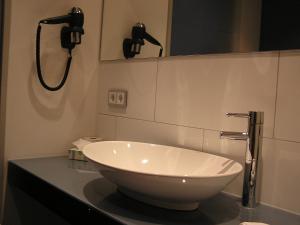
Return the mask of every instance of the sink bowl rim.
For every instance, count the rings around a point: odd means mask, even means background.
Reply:
[[[190,149],[172,146],[151,143],[132,141],[102,141],[100,142],[94,142],[87,145],[82,149],[82,152],[87,159],[95,163],[113,170],[118,170],[123,172],[132,173],[139,175],[148,176],[163,177],[183,179],[200,179],[215,178],[219,178],[231,176],[236,175],[242,172],[243,168],[243,166],[238,162],[234,160],[221,156],[205,152]],[[87,148],[92,145],[96,144],[97,143],[123,143],[152,145],[154,145],[157,147],[168,147],[181,151],[193,151],[200,154],[214,156],[212,157],[220,158],[228,160],[230,160],[239,167],[232,172],[227,172],[223,174],[205,175],[177,175],[156,173],[152,172],[153,173],[147,172],[142,172],[135,170],[127,169],[115,166],[110,165],[103,163],[91,158],[88,154],[87,152]]]

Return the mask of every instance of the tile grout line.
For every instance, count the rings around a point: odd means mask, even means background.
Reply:
[[[176,126],[180,127],[196,129],[200,129],[204,130],[205,129],[211,131],[220,131],[218,130],[217,130],[206,128],[197,127],[189,126],[181,124],[177,124],[164,122],[151,120],[137,118],[124,116],[120,115],[114,115],[105,113],[101,113],[101,112],[98,114],[102,115],[115,117],[128,119],[140,121],[156,123],[161,124]]]
[[[278,96],[279,79],[279,72],[280,66],[281,52],[279,51],[278,53],[277,68],[276,85],[275,91],[276,90],[275,96],[275,100],[274,117],[273,122],[274,124],[272,137],[275,139],[276,122],[277,112]]]
[[[103,113],[98,113],[101,115],[103,115],[113,117],[118,121],[118,118],[125,119],[133,120],[137,121],[148,122],[159,124],[174,126],[178,127],[195,129],[204,131],[203,132],[203,133],[206,131],[220,132],[220,130],[216,130],[208,128],[195,127],[183,125],[177,124],[168,123],[164,122],[148,120],[135,118],[128,117],[116,115],[107,114]],[[262,137],[265,139],[281,141],[283,141],[291,143],[295,143],[300,144],[300,141],[291,140],[278,138],[272,137]],[[203,136],[203,142],[204,140],[204,134]],[[117,126],[117,121],[116,123],[116,128]]]
[[[294,141],[286,139],[278,138],[274,138],[276,137],[272,138],[268,138],[266,139],[271,139],[279,141],[287,142],[291,143],[295,143],[300,144],[300,141]]]

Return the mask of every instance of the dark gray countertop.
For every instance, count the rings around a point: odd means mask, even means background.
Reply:
[[[262,205],[253,210],[245,209],[241,207],[238,199],[222,194],[216,196],[201,203],[198,210],[190,212],[184,212],[161,209],[144,204],[126,197],[118,192],[115,185],[105,179],[94,169],[93,165],[85,162],[75,161],[71,161],[63,157],[53,157],[51,158],[46,158],[19,160],[10,161],[15,165],[43,180],[69,195],[81,201],[82,203],[94,208],[125,224],[134,225],[155,225],[159,224],[190,225],[198,224],[207,225],[213,225],[217,224],[224,225],[237,225],[245,221],[251,221],[262,222],[274,225],[300,225],[300,216],[289,213]]]

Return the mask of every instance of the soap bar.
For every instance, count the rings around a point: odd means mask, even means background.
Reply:
[[[87,141],[90,142],[96,142],[103,141],[105,140],[101,137],[83,137],[82,139]]]

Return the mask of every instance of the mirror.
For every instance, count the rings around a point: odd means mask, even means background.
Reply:
[[[160,52],[162,57],[169,56],[202,54],[217,53],[244,52],[296,49],[300,49],[300,0],[294,0],[181,0],[105,0],[103,6],[103,18],[101,42],[101,60],[113,60],[129,58],[142,58],[159,57]],[[124,55],[124,50],[128,53]]]

